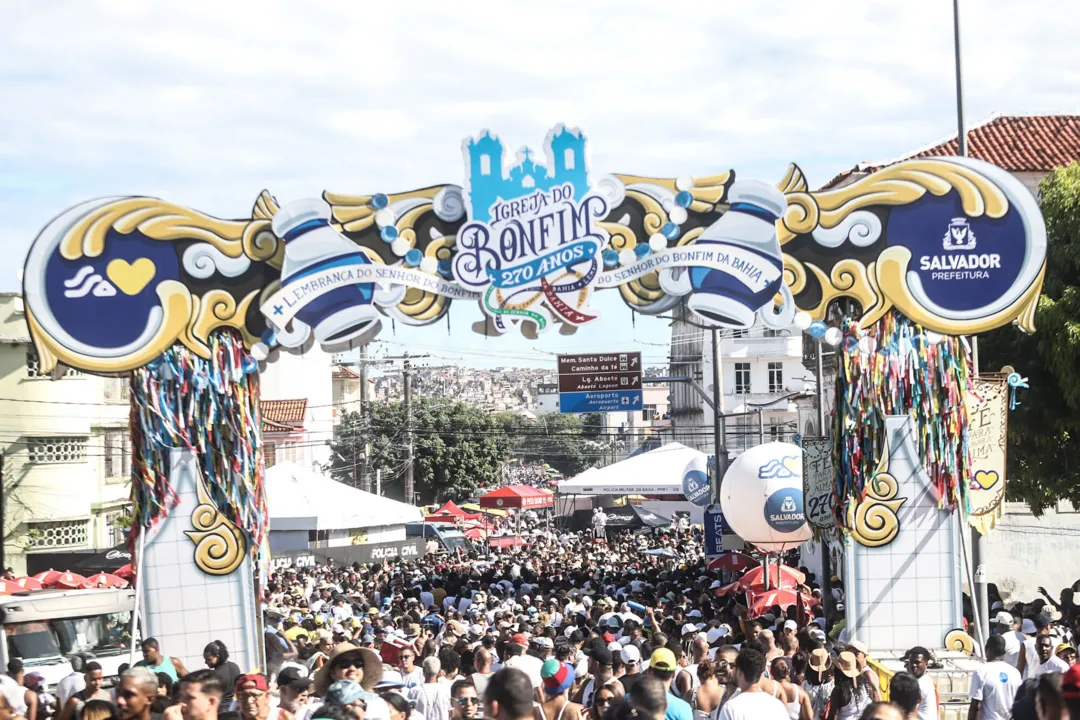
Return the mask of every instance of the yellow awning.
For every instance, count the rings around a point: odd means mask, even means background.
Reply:
[[[484,508],[477,504],[473,503],[468,503],[460,506],[463,510],[471,512],[478,512],[487,513],[499,517],[504,517],[508,514],[505,511],[493,508]]]

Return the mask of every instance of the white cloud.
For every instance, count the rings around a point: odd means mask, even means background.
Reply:
[[[461,179],[460,138],[489,126],[510,144],[539,146],[547,129],[558,120],[579,126],[589,134],[593,169],[667,175],[708,174],[734,167],[742,176],[780,177],[788,161],[798,161],[814,184],[861,160],[893,156],[955,131],[951,4],[945,0],[897,2],[834,1],[680,2],[549,0],[545,2],[261,2],[77,3],[58,11],[40,3],[8,3],[0,30],[0,242],[8,257],[20,256],[47,219],[84,198],[116,193],[154,194],[225,216],[243,216],[260,188],[268,187],[285,200],[329,190],[358,193],[402,189]],[[1075,112],[1080,90],[1080,52],[1073,36],[1080,14],[1075,4],[1036,0],[1020,6],[1006,0],[963,0],[967,116],[972,122],[992,112]],[[0,272],[0,290],[14,287],[14,272]]]

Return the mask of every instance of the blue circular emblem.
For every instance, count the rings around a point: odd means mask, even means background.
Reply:
[[[1001,672],[999,676],[1000,680],[1003,684],[1008,682],[1008,677],[1007,673],[1003,672]]]
[[[779,532],[788,533],[795,532],[806,523],[803,507],[803,494],[801,489],[795,488],[783,488],[771,494],[765,504],[764,511],[766,521],[771,528]]]
[[[683,478],[683,493],[688,500],[694,504],[703,507],[709,505],[710,495],[710,488],[707,473],[701,470],[695,470],[687,471]]]

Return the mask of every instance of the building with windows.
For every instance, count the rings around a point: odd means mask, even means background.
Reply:
[[[811,376],[803,366],[802,334],[795,329],[771,330],[759,325],[745,330],[717,330],[721,363],[720,384],[727,451],[732,458],[756,444],[775,440],[790,442],[800,430],[796,399],[807,389]],[[690,378],[712,399],[713,393],[713,361],[712,332],[679,318],[673,326],[670,376]],[[711,455],[714,448],[713,413],[709,405],[689,383],[677,382],[671,386],[670,437],[678,442]]]
[[[3,525],[4,565],[25,573],[28,554],[105,550],[123,542],[130,505],[130,464],[129,399],[127,378],[109,378],[87,375],[62,367],[50,375],[42,374],[29,335],[21,296],[16,293],[0,293],[0,447],[4,521]]]
[[[260,392],[265,456],[267,468],[280,461],[289,461],[306,469],[320,471],[329,464],[337,406],[334,397],[334,369],[332,355],[321,350],[317,344],[303,351],[291,352],[281,348],[272,362],[266,364],[260,373]]]

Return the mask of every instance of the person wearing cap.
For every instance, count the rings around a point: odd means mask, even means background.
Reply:
[[[632,694],[633,686],[637,683],[641,676],[640,670],[641,656],[639,648],[631,643],[620,647],[618,651],[625,669],[623,675],[618,678],[628,696]]]
[[[972,673],[969,694],[970,701],[968,720],[1010,720],[1015,696],[1022,682],[1019,672],[1010,664],[1004,660],[1006,649],[1006,642],[1003,635],[993,635],[985,641],[985,662]]]
[[[1080,718],[1080,665],[1074,663],[1068,670],[1063,673],[1061,681],[1061,692],[1070,718]]]
[[[278,689],[279,720],[303,720],[310,709],[311,678],[304,674],[302,670],[296,667],[286,667],[276,677],[276,685]]]
[[[250,673],[241,676],[237,679],[235,687],[235,695],[239,712],[242,720],[268,720],[271,710],[271,697],[267,677],[259,673]]]
[[[614,660],[612,651],[600,645],[585,652],[588,659],[588,680],[583,684],[574,700],[584,707],[593,707],[593,695],[601,688],[606,688],[612,691],[615,697],[621,697],[625,694],[625,690],[621,682],[614,676]]]
[[[339,680],[332,683],[328,688],[325,699],[327,705],[340,707],[346,710],[349,716],[357,720],[366,720],[369,705],[373,699],[381,699],[363,689],[360,684],[352,680]]]
[[[1054,654],[1070,666],[1076,664],[1078,660],[1078,654],[1076,648],[1070,644],[1062,642],[1055,647]]]
[[[1036,643],[1039,637],[1044,636],[1049,637],[1052,621],[1048,615],[1040,613],[1031,622],[1032,636],[1024,641],[1017,668],[1024,680],[1035,677],[1034,669],[1043,662],[1038,659],[1038,653],[1036,649]],[[1054,644],[1051,639],[1051,650]],[[1024,620],[1026,626],[1028,621]]]
[[[540,673],[543,661],[536,657],[527,653],[530,642],[529,636],[524,633],[515,633],[506,646],[507,658],[503,667],[514,668],[524,672],[537,692],[538,699],[540,698],[539,689],[542,684],[542,678]]]
[[[581,716],[582,706],[569,701],[569,692],[574,685],[575,675],[573,668],[566,663],[552,658],[545,661],[541,669],[543,700],[537,707],[538,720],[575,720]]]
[[[663,685],[666,693],[667,703],[664,718],[668,720],[693,720],[693,712],[689,704],[672,692],[672,682],[680,668],[673,652],[664,646],[655,650],[650,657],[648,673],[659,679]]]
[[[882,700],[880,684],[880,679],[877,673],[868,663],[868,647],[864,642],[857,640],[850,640],[846,649],[855,656],[860,673],[867,680],[873,702],[878,702]]]
[[[1016,668],[1019,662],[1023,642],[1027,638],[1021,633],[1014,630],[1014,617],[1009,613],[1001,609],[994,617],[994,632],[1002,637],[1005,643],[1005,652],[1003,660]]]

